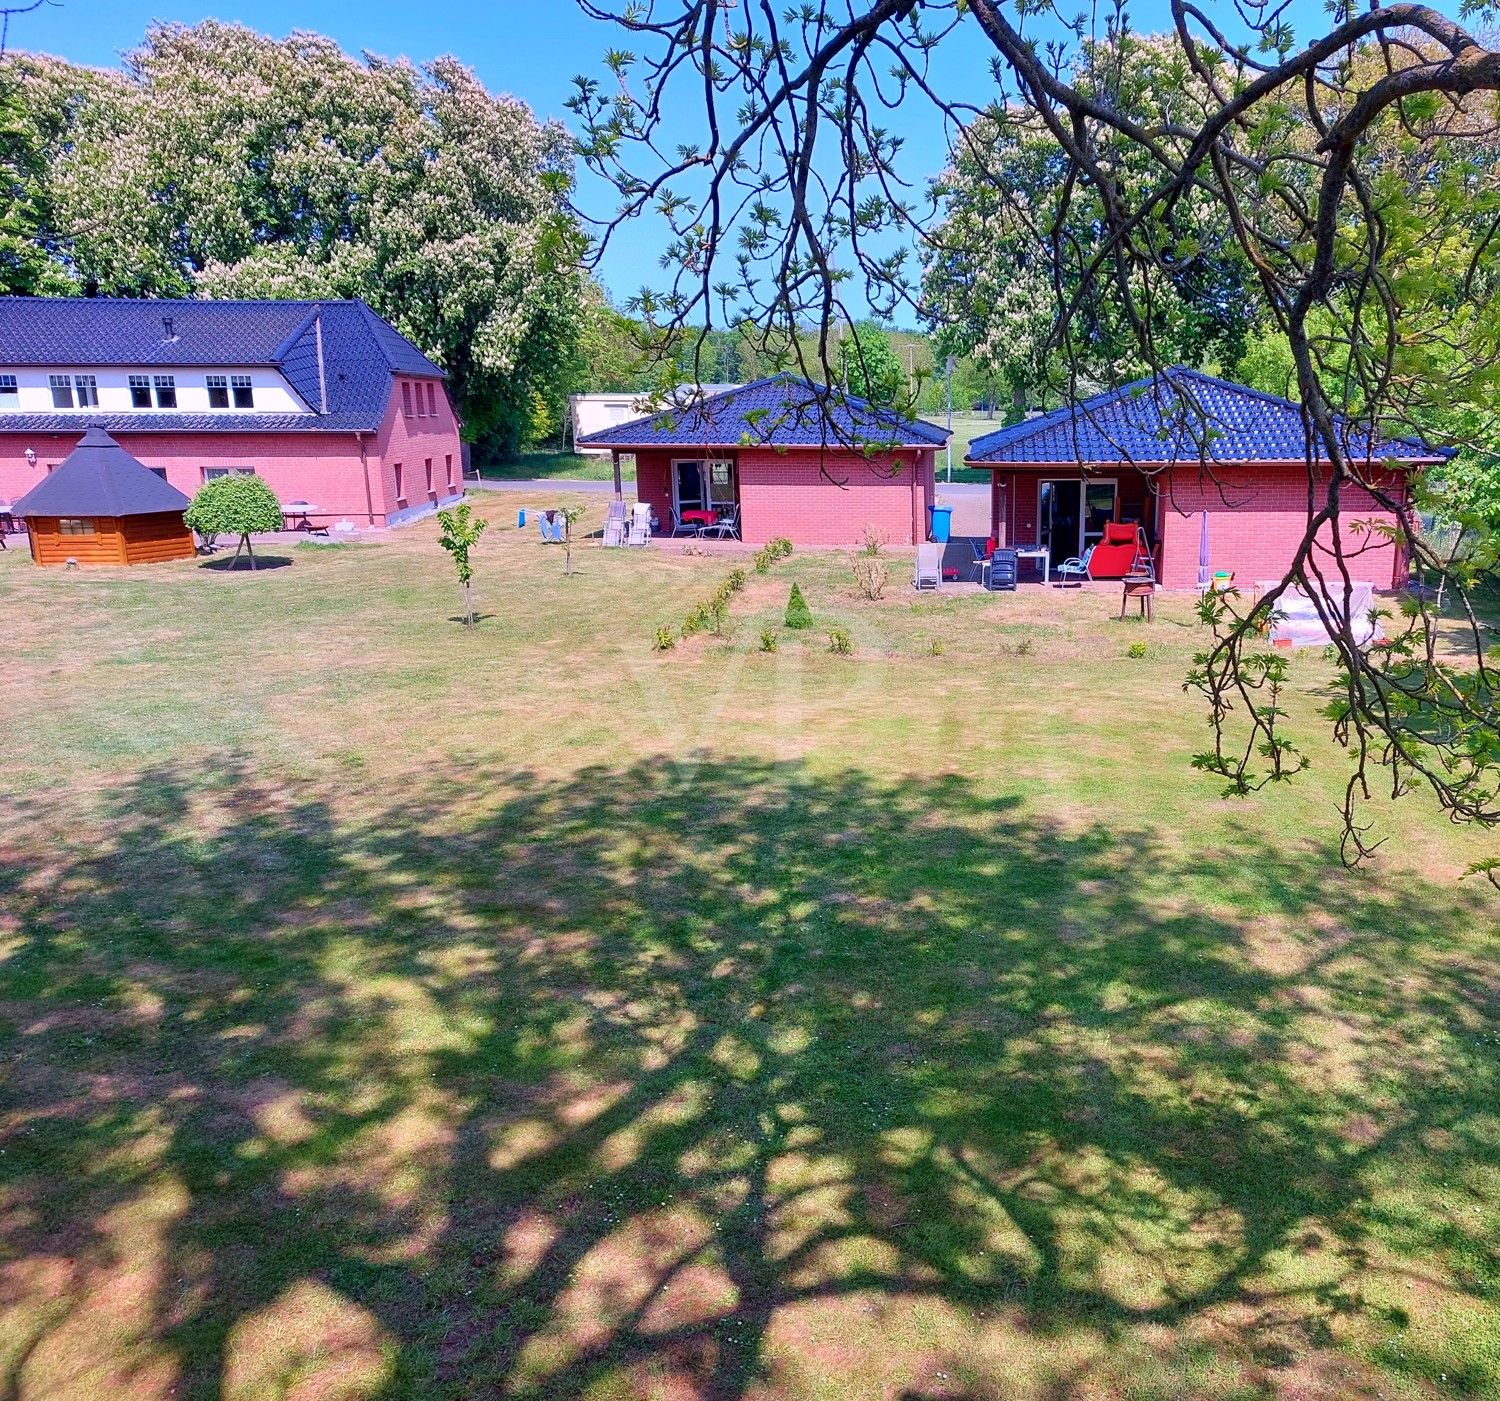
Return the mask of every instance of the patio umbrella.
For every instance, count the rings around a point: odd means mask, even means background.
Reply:
[[[1201,522],[1198,585],[1201,590],[1206,590],[1210,585],[1212,578],[1210,566],[1209,513],[1204,509]]]

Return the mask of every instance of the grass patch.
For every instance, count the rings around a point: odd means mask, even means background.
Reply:
[[[497,518],[476,554],[477,632],[455,635],[456,589],[429,522],[357,551],[298,551],[294,569],[218,574],[190,562],[128,572],[52,572],[0,555],[11,658],[0,788],[0,1375],[15,1394],[180,1396],[514,1397],[1042,1397],[1491,1395],[1500,1384],[1500,969],[1493,894],[1455,878],[1487,845],[1412,801],[1376,815],[1403,838],[1369,873],[1338,865],[1334,806],[1346,768],[1315,724],[1329,670],[1300,653],[1288,702],[1316,766],[1287,791],[1233,804],[1187,767],[1202,718],[1179,684],[1200,637],[1189,600],[1164,596],[1149,628],[1120,627],[1115,589],[859,598],[840,554],[793,554],[724,644],[652,653],[644,642],[723,579],[724,559],[579,547],[579,575],[511,519]],[[784,633],[774,654],[756,650],[795,579],[820,623],[848,631],[855,656],[829,655],[824,634]],[[1150,665],[1121,655],[1145,637]]]
[[[523,449],[500,462],[483,464],[477,470],[482,480],[542,480],[554,478],[584,480],[613,480],[613,467],[610,457],[586,455],[552,449]],[[622,461],[622,480],[635,481],[634,461]]]

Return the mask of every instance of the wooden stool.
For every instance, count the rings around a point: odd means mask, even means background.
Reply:
[[[1150,576],[1127,576],[1122,580],[1123,587],[1120,619],[1124,620],[1129,599],[1138,599],[1140,614],[1148,621],[1153,621],[1153,605],[1155,582]]]

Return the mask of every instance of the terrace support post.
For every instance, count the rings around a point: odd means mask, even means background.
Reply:
[[[990,537],[1002,545],[1009,543],[1002,538],[1000,528],[1002,522],[1001,499],[1002,484],[1000,472],[991,471],[991,482]]]
[[[623,501],[623,495],[619,449],[611,449],[613,472],[614,494],[615,501]]]

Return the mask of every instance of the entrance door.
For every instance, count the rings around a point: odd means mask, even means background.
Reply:
[[[705,479],[704,464],[698,461],[676,461],[674,465],[674,495],[676,507],[679,513],[683,510],[708,508],[708,499]]]
[[[1040,509],[1039,520],[1041,544],[1048,549],[1052,568],[1057,568],[1063,561],[1080,553],[1083,495],[1082,484],[1078,479],[1043,481],[1040,485]]]
[[[1041,481],[1039,524],[1042,544],[1048,548],[1053,569],[1068,558],[1080,555],[1103,538],[1105,523],[1114,519],[1116,510],[1117,484],[1113,481],[1091,481],[1085,484],[1078,479]]]

